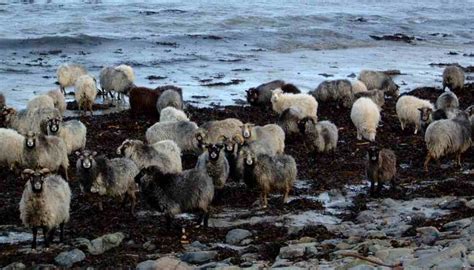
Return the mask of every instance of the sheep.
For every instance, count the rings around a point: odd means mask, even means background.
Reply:
[[[351,82],[348,80],[329,80],[321,82],[315,90],[310,92],[311,95],[315,97],[318,102],[323,102],[331,100],[336,101],[341,101],[344,107],[349,108],[352,104],[354,99],[354,95],[353,95]]]
[[[240,179],[240,176],[237,170],[238,148],[238,144],[231,138],[227,138],[229,137],[222,136],[222,142],[224,146],[224,150],[225,156],[229,164],[229,178],[236,180]]]
[[[44,242],[45,247],[49,247],[49,243],[52,242],[56,228],[59,226],[60,230],[60,242],[64,242],[64,225],[69,221],[70,213],[71,191],[69,185],[64,179],[57,175],[51,175],[48,169],[35,170],[29,169],[25,169],[22,173],[22,178],[27,181],[19,204],[20,218],[25,226],[32,229],[33,235],[32,248],[36,249],[37,232],[39,228],[43,228]]]
[[[97,152],[92,152],[88,150],[74,152],[78,158],[76,164],[76,172],[80,182],[80,187],[82,192],[97,194],[101,196],[116,197],[120,198],[125,204],[127,196],[130,199],[131,203],[130,213],[134,215],[137,188],[133,178],[140,172],[137,166],[131,159],[123,158],[108,159],[104,156],[100,156],[96,157]],[[103,210],[102,203],[100,200],[98,209]]]
[[[61,64],[57,70],[57,79],[60,86],[60,88],[61,92],[65,95],[66,94],[65,89],[67,87],[74,86],[78,78],[88,73],[86,69],[81,65],[75,64]]]
[[[254,152],[246,150],[243,154],[244,163],[246,175],[248,175],[255,180],[261,190],[261,201],[263,208],[267,208],[267,194],[273,190],[284,191],[283,203],[287,202],[289,193],[295,181],[296,181],[297,171],[296,163],[293,157],[286,155],[269,156],[264,154],[256,155]]]
[[[360,92],[354,94],[354,99],[356,100],[361,97],[366,97],[372,99],[372,101],[380,107],[378,108],[382,108],[385,103],[385,94],[383,90],[370,90],[372,91]]]
[[[435,121],[448,118],[444,110],[440,109],[433,111],[433,108],[423,107],[418,109],[420,113],[419,122],[420,120],[420,126],[422,131],[425,132],[428,125],[434,121]]]
[[[160,141],[167,140],[171,140],[175,141],[178,146],[182,151],[186,151],[197,152],[201,147],[198,138],[197,140],[198,135],[197,131],[198,127],[195,122],[185,121],[180,121],[176,122],[158,122],[153,125],[147,129],[146,134],[146,140],[149,144],[153,144]]]
[[[366,171],[367,176],[371,183],[370,191],[371,195],[375,195],[375,182],[377,182],[377,193],[380,193],[384,182],[391,181],[392,187],[396,186],[395,185],[395,176],[397,171],[396,166],[396,157],[395,153],[391,150],[386,148],[380,149],[374,146],[373,146],[368,149]]]
[[[60,111],[61,115],[64,115],[65,112],[67,107],[64,95],[63,94],[59,89],[54,89],[56,90],[51,90],[46,93],[49,96],[53,99],[54,107]]]
[[[453,119],[438,120],[429,125],[425,133],[425,141],[428,152],[424,164],[424,170],[428,172],[428,165],[432,158],[433,159],[438,160],[439,158],[448,154],[454,153],[456,156],[457,165],[461,167],[461,154],[467,150],[471,145],[472,141],[471,136],[471,125],[468,114],[461,110]]]
[[[351,83],[352,87],[352,92],[355,94],[363,92],[367,92],[368,90],[366,86],[362,81],[358,80],[355,80]]]
[[[96,79],[89,75],[83,75],[77,79],[75,86],[75,99],[78,105],[79,112],[82,108],[84,115],[89,111],[92,117],[93,111],[93,105],[97,95]]]
[[[104,67],[101,71],[99,76],[99,80],[102,91],[104,96],[106,96],[108,92],[113,99],[114,97],[111,91],[117,92],[117,99],[120,101],[124,94],[128,94],[130,90],[134,85],[134,80],[135,78],[133,70],[130,66],[125,65],[121,65],[116,67]]]
[[[173,107],[167,107],[163,109],[162,109],[160,113],[160,118],[159,122],[163,122],[182,121],[189,121],[189,119],[185,113],[181,110],[179,110]]]
[[[385,94],[395,97],[399,96],[399,85],[395,84],[391,77],[384,73],[379,71],[362,70],[359,75],[358,79],[365,84],[368,90],[379,89],[384,90]]]
[[[316,122],[314,118],[308,117],[304,117],[299,123],[300,132],[305,135],[305,141],[309,142],[309,146],[312,151],[317,149],[317,152],[327,152],[336,150],[337,146],[338,138],[338,130],[336,126],[332,122],[328,121],[324,121]]]
[[[160,96],[157,101],[156,106],[159,115],[161,112],[161,110],[167,107],[173,107],[177,109],[182,110],[183,108],[183,101],[182,97],[179,92],[175,91],[176,90],[168,89],[170,90],[165,90]]]
[[[298,122],[304,117],[299,109],[294,107],[290,107],[290,108],[285,109],[279,116],[277,123],[284,131],[287,136],[293,134],[299,133],[298,124]]]
[[[32,111],[35,109],[55,108],[54,104],[54,100],[48,95],[39,95],[30,100],[27,105],[27,111]]]
[[[233,118],[226,118],[228,119],[209,121],[202,124],[199,128],[199,133],[203,135],[203,136],[200,140],[199,135],[197,138],[200,144],[206,143],[211,144],[216,144],[221,142],[221,137],[224,136],[231,138],[236,134],[240,134],[243,124],[239,119]]]
[[[443,92],[447,86],[451,91],[463,89],[464,85],[465,76],[464,72],[462,68],[454,65],[450,65],[452,66],[447,66],[443,72]]]
[[[24,144],[22,156],[22,164],[30,168],[47,168],[53,172],[57,172],[60,168],[62,171],[62,176],[67,180],[69,180],[68,175],[69,160],[67,154],[67,148],[64,142],[61,138],[54,136],[47,136],[43,134],[37,134],[31,131],[26,133],[24,141]]]
[[[4,94],[0,92],[0,110],[2,110],[6,105],[6,100]]]
[[[87,128],[81,121],[77,120],[71,120],[66,122],[62,122],[61,118],[52,118],[47,120],[45,124],[46,126],[42,132],[47,135],[60,137],[66,145],[68,155],[77,150],[84,150],[86,145]]]
[[[126,139],[117,149],[117,154],[121,155],[134,161],[136,164],[139,170],[151,166],[158,166],[163,173],[178,173],[182,171],[181,150],[175,142],[171,140],[165,140],[149,145],[139,140],[134,140]]]
[[[24,141],[24,137],[16,131],[12,129],[0,128],[0,165],[4,165],[9,166],[10,170],[14,168],[18,165],[22,165],[22,158]]]
[[[257,141],[265,141],[268,146],[274,150],[276,154],[283,154],[285,146],[285,134],[282,128],[275,124],[268,124],[264,126],[256,126],[250,123],[247,123],[242,126],[241,136],[242,135],[246,143]]]
[[[229,176],[230,170],[230,166],[225,154],[221,154],[224,144],[206,144],[207,151],[201,154],[198,159],[197,163],[195,167],[197,169],[205,170],[208,174],[213,180],[214,187],[217,189],[222,189],[224,186]]]
[[[58,117],[61,118],[61,113],[55,108],[35,109],[31,111],[26,110],[22,110],[18,112],[12,108],[5,108],[2,112],[4,119],[4,123],[6,127],[14,129],[23,134],[29,131],[38,132],[38,134],[41,130],[41,123],[49,118],[54,118]]]
[[[375,141],[376,131],[378,124],[380,120],[380,112],[378,107],[371,99],[363,97],[356,100],[351,110],[351,119],[357,130],[357,139],[361,141],[362,137],[370,141]]]
[[[437,98],[436,103],[436,108],[444,110],[446,112],[453,111],[459,108],[459,101],[456,95],[452,92],[448,91],[443,93]]]
[[[407,124],[415,124],[415,129],[414,134],[418,134],[417,133],[421,126],[420,119],[420,108],[428,108],[432,110],[435,109],[433,105],[430,101],[421,99],[414,96],[408,95],[404,95],[397,100],[396,107],[396,112],[401,125],[401,129],[404,130]]]
[[[280,114],[286,109],[291,107],[295,107],[300,109],[303,116],[317,116],[318,103],[314,97],[308,94],[284,94],[281,89],[278,89],[273,92],[271,100],[272,105],[272,109],[279,114]]]
[[[209,211],[209,207],[214,197],[214,187],[212,178],[204,170],[198,169],[191,169],[175,174],[166,174],[161,172],[155,165],[141,170],[139,174],[135,177],[135,181],[139,185],[141,195],[150,206],[164,212],[169,225],[171,225],[171,219],[176,215],[183,212],[197,210],[201,212],[199,219],[199,224],[203,223],[204,227],[208,227]]]
[[[283,92],[297,94],[301,92],[297,87],[292,84],[287,84],[281,80],[275,80],[270,82],[266,83],[260,85],[255,88],[251,88],[246,90],[246,94],[247,102],[253,106],[267,106],[271,104],[272,91],[280,88]]]
[[[129,101],[130,105],[131,113],[136,116],[142,114],[153,116],[158,116],[156,105],[157,101],[163,91],[170,89],[180,92],[180,94],[182,97],[181,88],[176,87],[171,85],[164,85],[166,86],[161,86],[154,89],[143,87],[133,87],[130,91]]]

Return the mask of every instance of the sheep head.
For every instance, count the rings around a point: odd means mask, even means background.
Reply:
[[[206,146],[208,153],[209,159],[212,161],[218,160],[219,158],[220,152],[224,147],[224,145],[222,144],[207,144]]]
[[[44,180],[50,173],[49,169],[45,168],[38,170],[35,171],[31,169],[26,169],[22,172],[21,177],[25,180],[29,181],[31,185],[32,191],[35,193],[41,193],[43,189]]]
[[[311,125],[315,125],[316,123],[316,119],[313,117],[308,116],[298,121],[298,128],[301,134],[305,134],[306,131],[310,124]]]
[[[271,100],[272,103],[277,102],[278,102],[278,101],[281,97],[283,93],[284,92],[280,89],[275,89],[277,90],[273,90]]]
[[[367,156],[370,163],[378,163],[379,159],[379,153],[380,149],[376,146],[370,146],[368,150],[367,151]]]
[[[418,109],[420,113],[420,119],[425,122],[428,122],[430,120],[433,109],[428,107],[421,107],[423,108],[418,108]]]
[[[223,145],[225,146],[224,150],[226,151],[224,152],[230,153],[234,152],[235,146],[235,142],[231,139],[227,138],[226,136],[222,135],[219,139],[221,140]]]
[[[240,145],[242,145],[246,142],[245,141],[242,135],[241,134],[237,134],[233,136],[232,140],[236,143]]]
[[[48,118],[47,123],[47,125],[48,133],[55,134],[56,134],[59,132],[61,121],[62,121],[61,118],[57,117],[53,117],[55,118]]]
[[[243,135],[244,139],[248,139],[251,138],[252,134],[252,130],[254,126],[255,128],[255,124],[249,123],[247,123],[242,126],[242,137]]]
[[[75,152],[76,156],[78,156],[78,162],[80,162],[82,170],[83,169],[90,169],[94,166],[95,162],[95,157],[97,154],[98,153],[94,151],[92,152],[88,150],[83,150],[82,152],[78,151]]]
[[[251,105],[255,105],[257,103],[258,99],[258,90],[255,88],[251,88],[247,90],[246,89],[246,94],[247,102],[251,104]]]
[[[129,139],[127,139],[117,148],[116,153],[119,155],[125,155],[125,151],[129,148],[134,144],[134,141]]]
[[[240,154],[242,155],[244,162],[245,165],[248,166],[254,166],[256,159],[256,155],[250,149],[246,148],[242,149]]]
[[[472,105],[468,107],[465,111],[469,116],[473,116],[474,114],[474,105]]]
[[[198,148],[204,148],[205,146],[205,139],[206,135],[204,130],[200,128],[195,132],[195,138],[197,142]]]
[[[25,145],[27,149],[34,149],[36,146],[37,134],[35,132],[29,131],[24,135],[25,139]]]

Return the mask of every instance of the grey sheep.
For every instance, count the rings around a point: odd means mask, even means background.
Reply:
[[[51,175],[48,169],[35,170],[25,169],[22,174],[22,178],[27,181],[25,186],[19,206],[20,214],[20,218],[25,226],[32,229],[33,234],[32,249],[36,248],[37,231],[40,227],[43,231],[45,247],[49,247],[49,243],[52,242],[56,228],[60,227],[60,242],[64,241],[64,225],[69,221],[70,213],[71,190],[68,184],[64,179],[57,175]]]
[[[30,131],[26,133],[24,143],[22,158],[23,159],[22,164],[29,168],[48,168],[51,172],[56,172],[61,168],[62,176],[69,181],[68,174],[69,161],[67,153],[67,148],[64,142],[61,138],[54,136],[48,136]]]
[[[425,133],[425,141],[428,151],[424,165],[424,170],[428,172],[428,164],[433,159],[438,160],[439,158],[448,154],[454,153],[456,156],[457,165],[461,166],[461,154],[470,148],[472,142],[471,135],[471,125],[468,114],[461,110],[453,119],[438,120],[429,125]]]
[[[121,155],[134,161],[140,170],[150,166],[157,166],[163,173],[178,173],[182,171],[181,150],[175,142],[171,140],[164,140],[151,145],[148,145],[139,140],[134,140],[126,139],[117,149],[117,154]]]
[[[453,92],[449,91],[443,93],[437,98],[436,103],[436,109],[441,109],[445,111],[446,112],[460,108],[459,107],[459,101],[457,97]]]
[[[61,114],[58,109],[54,108],[34,109],[31,111],[26,110],[22,110],[18,112],[12,108],[4,108],[2,113],[4,117],[5,122],[5,126],[16,130],[20,133],[24,134],[30,131],[36,132],[37,133],[41,132],[41,123],[50,118],[62,118]]]
[[[293,183],[296,181],[297,171],[296,163],[293,157],[286,155],[269,156],[264,154],[256,155],[254,152],[246,150],[243,154],[245,166],[244,170],[246,175],[254,179],[261,190],[261,201],[263,208],[267,208],[267,194],[273,191],[281,191],[284,193],[283,202],[287,202],[289,193],[293,186]]]
[[[23,155],[24,137],[16,131],[12,129],[0,128],[0,165],[5,165],[12,169],[13,169],[19,165],[22,165]]]
[[[305,141],[310,149],[319,152],[324,152],[335,151],[337,147],[338,137],[338,130],[336,126],[332,122],[328,121],[324,121],[316,122],[314,118],[310,117],[305,117],[300,121],[299,125],[301,133],[305,135]]]
[[[283,154],[285,147],[285,134],[282,128],[275,124],[268,124],[264,126],[256,126],[250,123],[247,123],[242,126],[241,134],[244,139],[246,143],[256,142],[257,141],[266,145],[270,148],[277,154]]]
[[[47,135],[60,137],[66,145],[68,155],[77,150],[84,150],[86,145],[87,128],[81,121],[77,120],[72,120],[64,122],[59,118],[51,118],[46,121],[42,132]]]
[[[391,181],[392,187],[394,187],[395,183],[395,176],[397,171],[396,164],[396,157],[395,153],[391,150],[386,148],[380,149],[374,146],[373,146],[368,149],[368,155],[366,169],[367,176],[371,183],[370,191],[371,195],[375,195],[375,182],[377,182],[377,193],[380,193],[384,182]]]
[[[101,71],[99,77],[99,81],[104,97],[108,94],[113,98],[115,98],[111,91],[115,91],[117,94],[117,99],[120,100],[122,99],[124,94],[128,94],[130,90],[134,85],[134,81],[135,77],[133,71],[130,67],[124,65],[116,67],[111,66],[109,67],[104,67]],[[125,69],[124,67],[129,67]]]
[[[46,93],[49,96],[53,99],[54,107],[59,110],[59,111],[63,116],[67,108],[67,104],[66,103],[64,94],[59,90],[61,89],[54,89],[56,90],[51,90]]]
[[[172,89],[168,89],[170,90],[165,90],[160,96],[157,101],[156,105],[158,113],[160,114],[162,110],[163,109],[167,107],[173,107],[179,110],[183,110],[183,100],[181,94],[180,95],[181,92],[176,91]]]
[[[422,131],[425,132],[427,127],[433,122],[439,120],[448,118],[444,110],[440,109],[433,111],[433,109],[428,107],[423,107],[418,109],[420,113],[420,126]]]
[[[146,139],[149,144],[153,144],[160,141],[167,140],[171,140],[175,141],[179,148],[184,152],[199,152],[201,148],[200,141],[198,137],[202,140],[203,134],[199,135],[198,131],[198,127],[195,122],[187,121],[178,121],[176,122],[158,122],[153,125],[147,129],[146,134]]]
[[[199,157],[195,168],[200,169],[206,171],[213,180],[214,187],[217,189],[222,189],[224,186],[229,176],[230,170],[229,163],[225,155],[222,150],[225,146],[222,144],[206,144],[207,151],[201,154]]]
[[[357,100],[358,98],[365,97],[370,98],[375,104],[379,106],[379,108],[382,108],[385,103],[385,94],[383,90],[375,90],[377,89],[369,91],[356,93],[354,95],[354,100]]]
[[[131,202],[131,213],[133,216],[135,207],[137,188],[133,178],[140,172],[137,166],[131,159],[123,158],[108,159],[103,156],[96,157],[97,153],[84,150],[80,152],[78,150],[75,154],[79,157],[76,163],[76,172],[80,182],[80,187],[83,192],[97,194],[101,196],[120,198],[125,204],[127,196]],[[100,210],[102,210],[102,203],[100,200],[99,205]]]
[[[194,169],[186,170],[178,174],[163,174],[155,165],[144,169],[135,177],[135,181],[139,184],[141,196],[152,207],[164,213],[168,221],[169,226],[172,218],[179,213],[197,210],[201,212],[199,223],[203,222],[205,228],[208,226],[209,208],[214,196],[214,187],[212,178],[204,170],[198,169]]]
[[[462,89],[464,86],[465,76],[464,72],[462,68],[454,65],[453,65],[446,67],[443,73],[443,92],[447,86],[451,91],[458,90]]]
[[[362,70],[359,75],[358,79],[366,85],[368,90],[373,90],[375,89],[384,90],[386,95],[390,95],[394,97],[399,97],[399,86],[394,82],[390,76],[382,72],[378,71]]]
[[[342,102],[343,107],[349,108],[352,104],[354,99],[354,95],[352,91],[352,83],[348,80],[326,80],[319,84],[319,86],[313,91],[309,93],[314,96],[318,102],[337,101]]]
[[[216,144],[221,142],[221,137],[224,136],[230,138],[239,133],[240,135],[243,124],[239,119],[233,118],[228,118],[221,120],[215,120],[206,122],[201,125],[198,132],[202,138],[200,139],[198,138],[200,144],[208,143],[209,144]]]
[[[277,123],[284,131],[287,136],[299,133],[298,123],[303,117],[303,115],[299,109],[294,107],[290,107],[290,108],[284,110],[279,116]]]

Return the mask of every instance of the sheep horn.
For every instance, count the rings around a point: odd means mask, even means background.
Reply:
[[[233,136],[233,141],[234,141],[239,144],[242,145],[243,145],[245,141],[242,135],[241,134],[237,134]]]
[[[49,169],[47,168],[43,168],[39,171],[42,175],[46,176],[50,174],[51,173]]]
[[[29,175],[34,174],[34,170],[30,169],[26,169],[21,173],[21,177],[24,179]]]

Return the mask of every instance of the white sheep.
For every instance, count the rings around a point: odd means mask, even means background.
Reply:
[[[48,120],[45,124],[47,129],[42,131],[46,135],[56,136],[60,137],[66,145],[68,155],[70,155],[73,151],[78,150],[84,150],[86,145],[87,128],[81,121],[77,120],[71,120],[66,122],[62,122],[61,118],[53,118]]]
[[[247,144],[256,141],[260,141],[264,140],[274,149],[277,154],[283,154],[285,147],[285,133],[281,127],[275,124],[268,124],[264,126],[256,126],[250,123],[247,123],[242,126],[242,134],[241,134]]]
[[[53,118],[57,117],[61,118],[61,113],[56,108],[52,108],[34,109],[31,112],[25,109],[17,112],[14,108],[4,108],[3,113],[5,126],[16,130],[20,133],[24,134],[30,131],[37,132],[39,133],[41,130],[41,123],[49,118]]]
[[[65,88],[67,87],[74,86],[76,82],[76,81],[79,77],[87,74],[87,70],[81,65],[75,64],[63,64],[61,65],[60,65],[57,71],[57,79],[60,86],[60,89],[63,94],[67,94],[65,92]]]
[[[162,109],[160,113],[160,122],[180,121],[189,121],[189,119],[185,113],[184,111],[176,109],[177,108],[171,107],[167,107],[163,109]]]
[[[64,115],[64,111],[65,112],[67,107],[66,102],[64,95],[60,90],[61,89],[54,89],[56,90],[51,90],[47,92],[47,95],[51,97],[52,98],[54,103],[54,107],[60,111],[61,115]]]
[[[90,111],[91,115],[93,114],[93,105],[97,95],[96,79],[89,75],[83,75],[77,79],[75,86],[75,99],[77,103],[79,111],[82,109],[84,114],[86,114],[87,110]]]
[[[358,80],[354,80],[353,82],[352,80],[352,91],[354,94],[362,92],[366,92],[368,91],[367,87],[362,81]]]
[[[381,117],[379,108],[371,99],[363,97],[356,100],[351,110],[351,119],[357,130],[357,139],[360,140],[364,138],[371,141],[375,141],[376,131],[379,122]]]
[[[12,129],[0,128],[0,165],[7,165],[11,169],[15,168],[18,165],[22,165],[22,158],[24,141],[24,137],[16,131]]]
[[[55,108],[53,98],[48,95],[38,95],[30,100],[27,105],[27,111],[32,111],[35,109]]]
[[[279,114],[281,114],[284,110],[288,108],[293,107],[297,108],[301,110],[303,116],[317,116],[318,103],[314,97],[308,94],[297,94],[283,93],[282,89],[278,89],[273,91],[272,98],[271,97],[272,106],[273,110]]]
[[[414,134],[416,134],[421,127],[420,116],[420,112],[422,108],[428,108],[434,111],[434,106],[430,101],[418,98],[414,96],[408,95],[404,95],[397,100],[396,107],[396,112],[399,119],[401,125],[401,129],[404,130],[407,124],[415,124],[415,129]]]
[[[54,237],[55,228],[60,227],[60,242],[64,240],[64,224],[69,221],[70,212],[71,191],[69,185],[64,179],[57,175],[49,175],[49,169],[43,169],[34,171],[30,169],[25,169],[22,174],[22,178],[27,181],[22,196],[19,206],[21,220],[24,225],[32,229],[33,235],[32,248],[35,249],[36,245],[37,232],[39,228],[43,228],[43,233],[45,240],[45,247],[48,247],[50,242]]]
[[[153,125],[147,129],[146,134],[146,139],[149,144],[153,144],[160,141],[167,140],[171,140],[175,141],[179,148],[183,151],[190,151],[192,152],[199,151],[201,147],[200,146],[196,138],[196,134],[198,127],[196,123],[188,121],[179,121],[175,122],[158,122]]]

